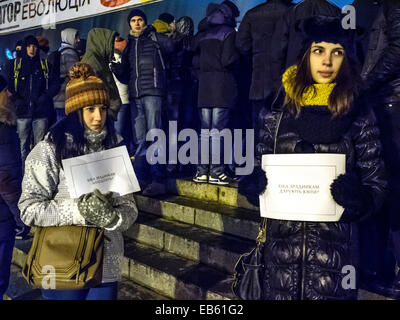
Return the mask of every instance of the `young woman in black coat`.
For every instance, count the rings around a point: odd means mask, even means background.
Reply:
[[[305,21],[303,29],[307,37],[304,54],[298,64],[287,69],[282,78],[285,95],[283,106],[263,115],[260,121],[260,142],[257,147],[258,161],[263,154],[318,153],[340,153],[346,155],[346,173],[335,179],[331,186],[331,193],[334,200],[345,209],[338,222],[310,222],[267,219],[266,240],[264,251],[265,268],[263,290],[265,299],[280,300],[357,299],[357,289],[352,286],[348,287],[343,284],[344,277],[349,274],[345,266],[353,266],[357,276],[358,259],[357,222],[376,213],[381,205],[385,194],[386,183],[379,132],[373,112],[367,108],[357,93],[357,73],[354,61],[353,39],[351,31],[342,29],[340,19],[315,17]],[[242,181],[238,189],[254,203],[267,184],[265,173],[257,166],[253,173]]]

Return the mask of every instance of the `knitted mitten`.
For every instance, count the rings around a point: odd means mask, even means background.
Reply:
[[[102,228],[114,223],[114,220],[118,218],[118,217],[112,205],[112,191],[106,194],[102,194],[99,190],[95,189],[93,192],[85,194],[80,197],[78,201],[78,208],[80,213],[85,219],[85,220],[94,225]]]

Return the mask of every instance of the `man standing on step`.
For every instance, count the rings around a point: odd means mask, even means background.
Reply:
[[[48,125],[48,119],[52,112],[53,105],[52,98],[59,90],[60,84],[52,78],[47,61],[39,57],[39,45],[38,41],[33,35],[29,35],[24,40],[24,46],[21,58],[17,58],[8,72],[9,89],[12,94],[12,99],[14,103],[17,117],[17,128],[21,145],[21,151],[22,163],[24,163],[27,156],[30,151],[32,139],[34,146],[43,139],[47,131]]]
[[[166,94],[166,54],[172,53],[174,49],[173,41],[163,34],[157,33],[154,27],[147,24],[147,18],[144,12],[139,9],[132,9],[128,17],[128,22],[131,28],[127,46],[123,53],[121,64],[113,63],[111,66],[114,73],[121,82],[128,84],[130,102],[131,106],[132,124],[135,135],[134,139],[136,147],[135,158],[135,171],[141,184],[147,185],[147,187],[142,187],[144,195],[152,196],[165,193],[166,192],[165,181],[165,165],[157,164],[150,165],[146,158],[146,153],[148,145],[146,141],[146,134],[152,129],[162,129],[162,123],[161,119],[163,101]],[[158,153],[167,151],[158,150]]]

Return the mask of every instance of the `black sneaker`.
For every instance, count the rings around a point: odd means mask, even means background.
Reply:
[[[207,175],[205,174],[203,174],[198,171],[197,172],[194,178],[193,179],[194,182],[201,183],[207,183],[208,179],[207,180]]]
[[[208,181],[210,184],[223,185],[227,185],[233,181],[223,172],[218,174],[211,173],[211,174],[208,179]]]

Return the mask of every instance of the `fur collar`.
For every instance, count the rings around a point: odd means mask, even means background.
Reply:
[[[16,118],[15,114],[12,109],[8,107],[0,106],[0,122],[9,125],[15,125],[16,123]]]

